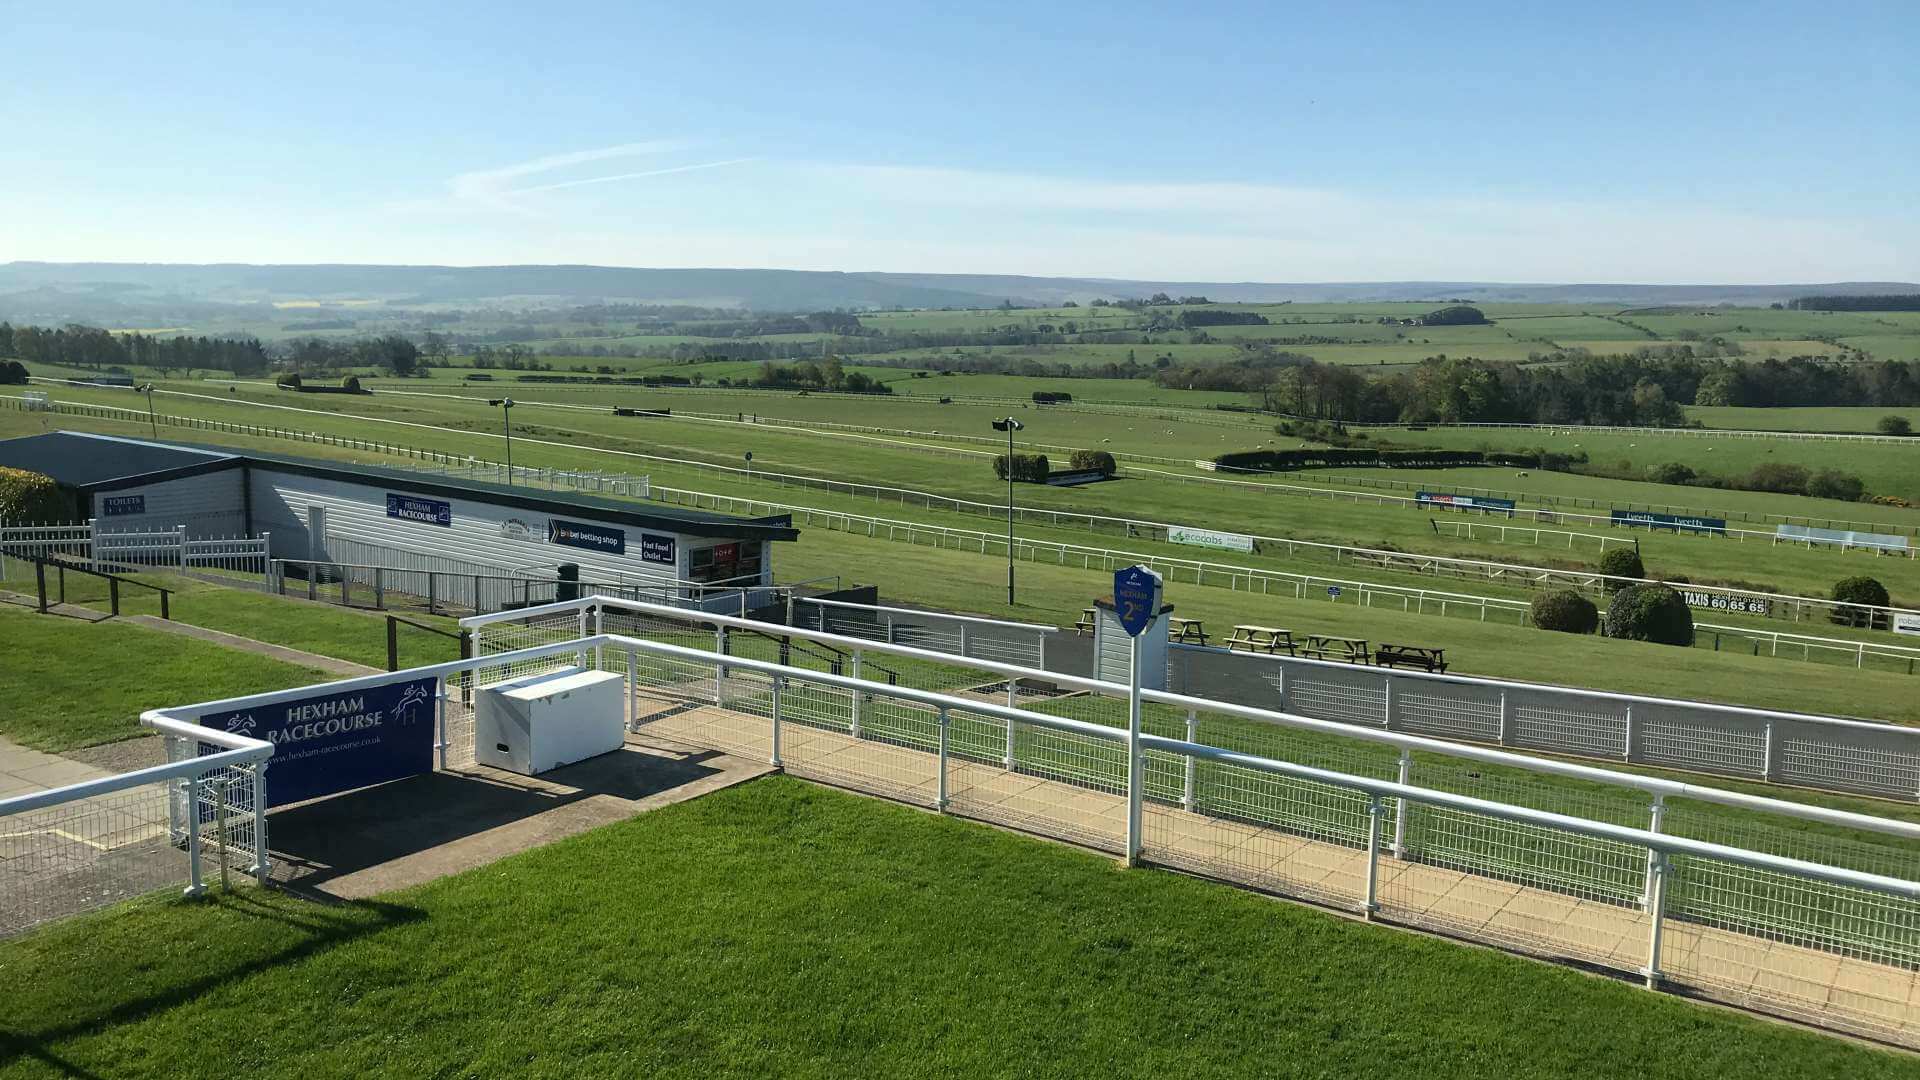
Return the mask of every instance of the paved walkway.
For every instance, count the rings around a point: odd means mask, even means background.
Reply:
[[[1714,1000],[1920,1046],[1920,985],[1913,970],[1668,917],[1664,922],[1660,966],[1665,979]],[[1579,962],[1622,973],[1644,972],[1648,959],[1651,917],[1634,908],[1395,857],[1383,851],[1377,867],[1377,917],[1538,956]],[[1153,862],[1355,912],[1364,905],[1368,858],[1364,850],[1149,802],[1143,816],[1145,855]],[[954,758],[948,765],[949,811],[1118,853],[1125,848],[1125,796]],[[781,753],[787,770],[931,807],[938,799],[937,757],[925,751],[790,723],[783,726]],[[772,752],[768,719],[716,708],[642,699],[642,732],[764,760]]]
[[[7,798],[111,775],[107,770],[57,755],[29,748],[0,736],[0,799]]]

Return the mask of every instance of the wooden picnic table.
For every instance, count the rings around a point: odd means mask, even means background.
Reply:
[[[1312,658],[1342,660],[1353,663],[1366,664],[1372,662],[1366,639],[1352,638],[1333,635],[1309,635],[1303,654]]]
[[[1076,635],[1093,633],[1095,626],[1095,608],[1089,607],[1084,609],[1075,625]]]
[[[1283,651],[1289,656],[1296,655],[1296,647],[1290,629],[1248,624],[1237,624],[1227,642],[1228,649],[1272,654]]]
[[[1180,643],[1206,645],[1207,637],[1204,631],[1202,620],[1168,616],[1169,640]]]
[[[1447,669],[1443,648],[1438,648],[1380,643],[1375,655],[1375,662],[1380,666],[1395,668],[1402,666],[1418,668],[1433,673],[1444,673]]]

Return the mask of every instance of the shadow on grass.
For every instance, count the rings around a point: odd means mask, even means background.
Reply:
[[[86,1078],[98,1075],[63,1057],[53,1048],[70,1039],[141,1021],[153,1015],[187,1003],[220,986],[275,968],[308,959],[351,941],[427,918],[426,912],[410,906],[374,901],[334,904],[275,901],[259,890],[248,889],[236,892],[211,894],[198,901],[178,901],[159,907],[160,911],[186,902],[202,909],[205,928],[233,948],[232,938],[248,936],[241,929],[219,925],[229,918],[276,924],[262,929],[283,943],[265,952],[248,949],[243,942],[222,965],[217,941],[195,955],[207,962],[192,977],[171,981],[162,989],[144,993],[130,987],[95,987],[88,1007],[60,1017],[58,1023],[32,1030],[10,1024],[0,1027],[0,1068],[31,1060],[66,1076]],[[122,919],[129,913],[110,909],[101,916]]]

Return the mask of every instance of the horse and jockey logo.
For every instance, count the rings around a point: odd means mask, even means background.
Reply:
[[[229,717],[225,725],[228,732],[251,737],[256,726],[256,721],[251,713]]]
[[[417,710],[431,700],[431,695],[423,685],[417,682],[404,688],[392,711],[403,725],[412,725],[417,719]]]

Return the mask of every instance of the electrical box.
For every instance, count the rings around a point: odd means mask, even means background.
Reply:
[[[618,673],[570,668],[546,674],[524,677],[480,688],[475,700],[475,758],[478,763],[531,776],[619,749],[624,745],[625,717],[625,678]]]

